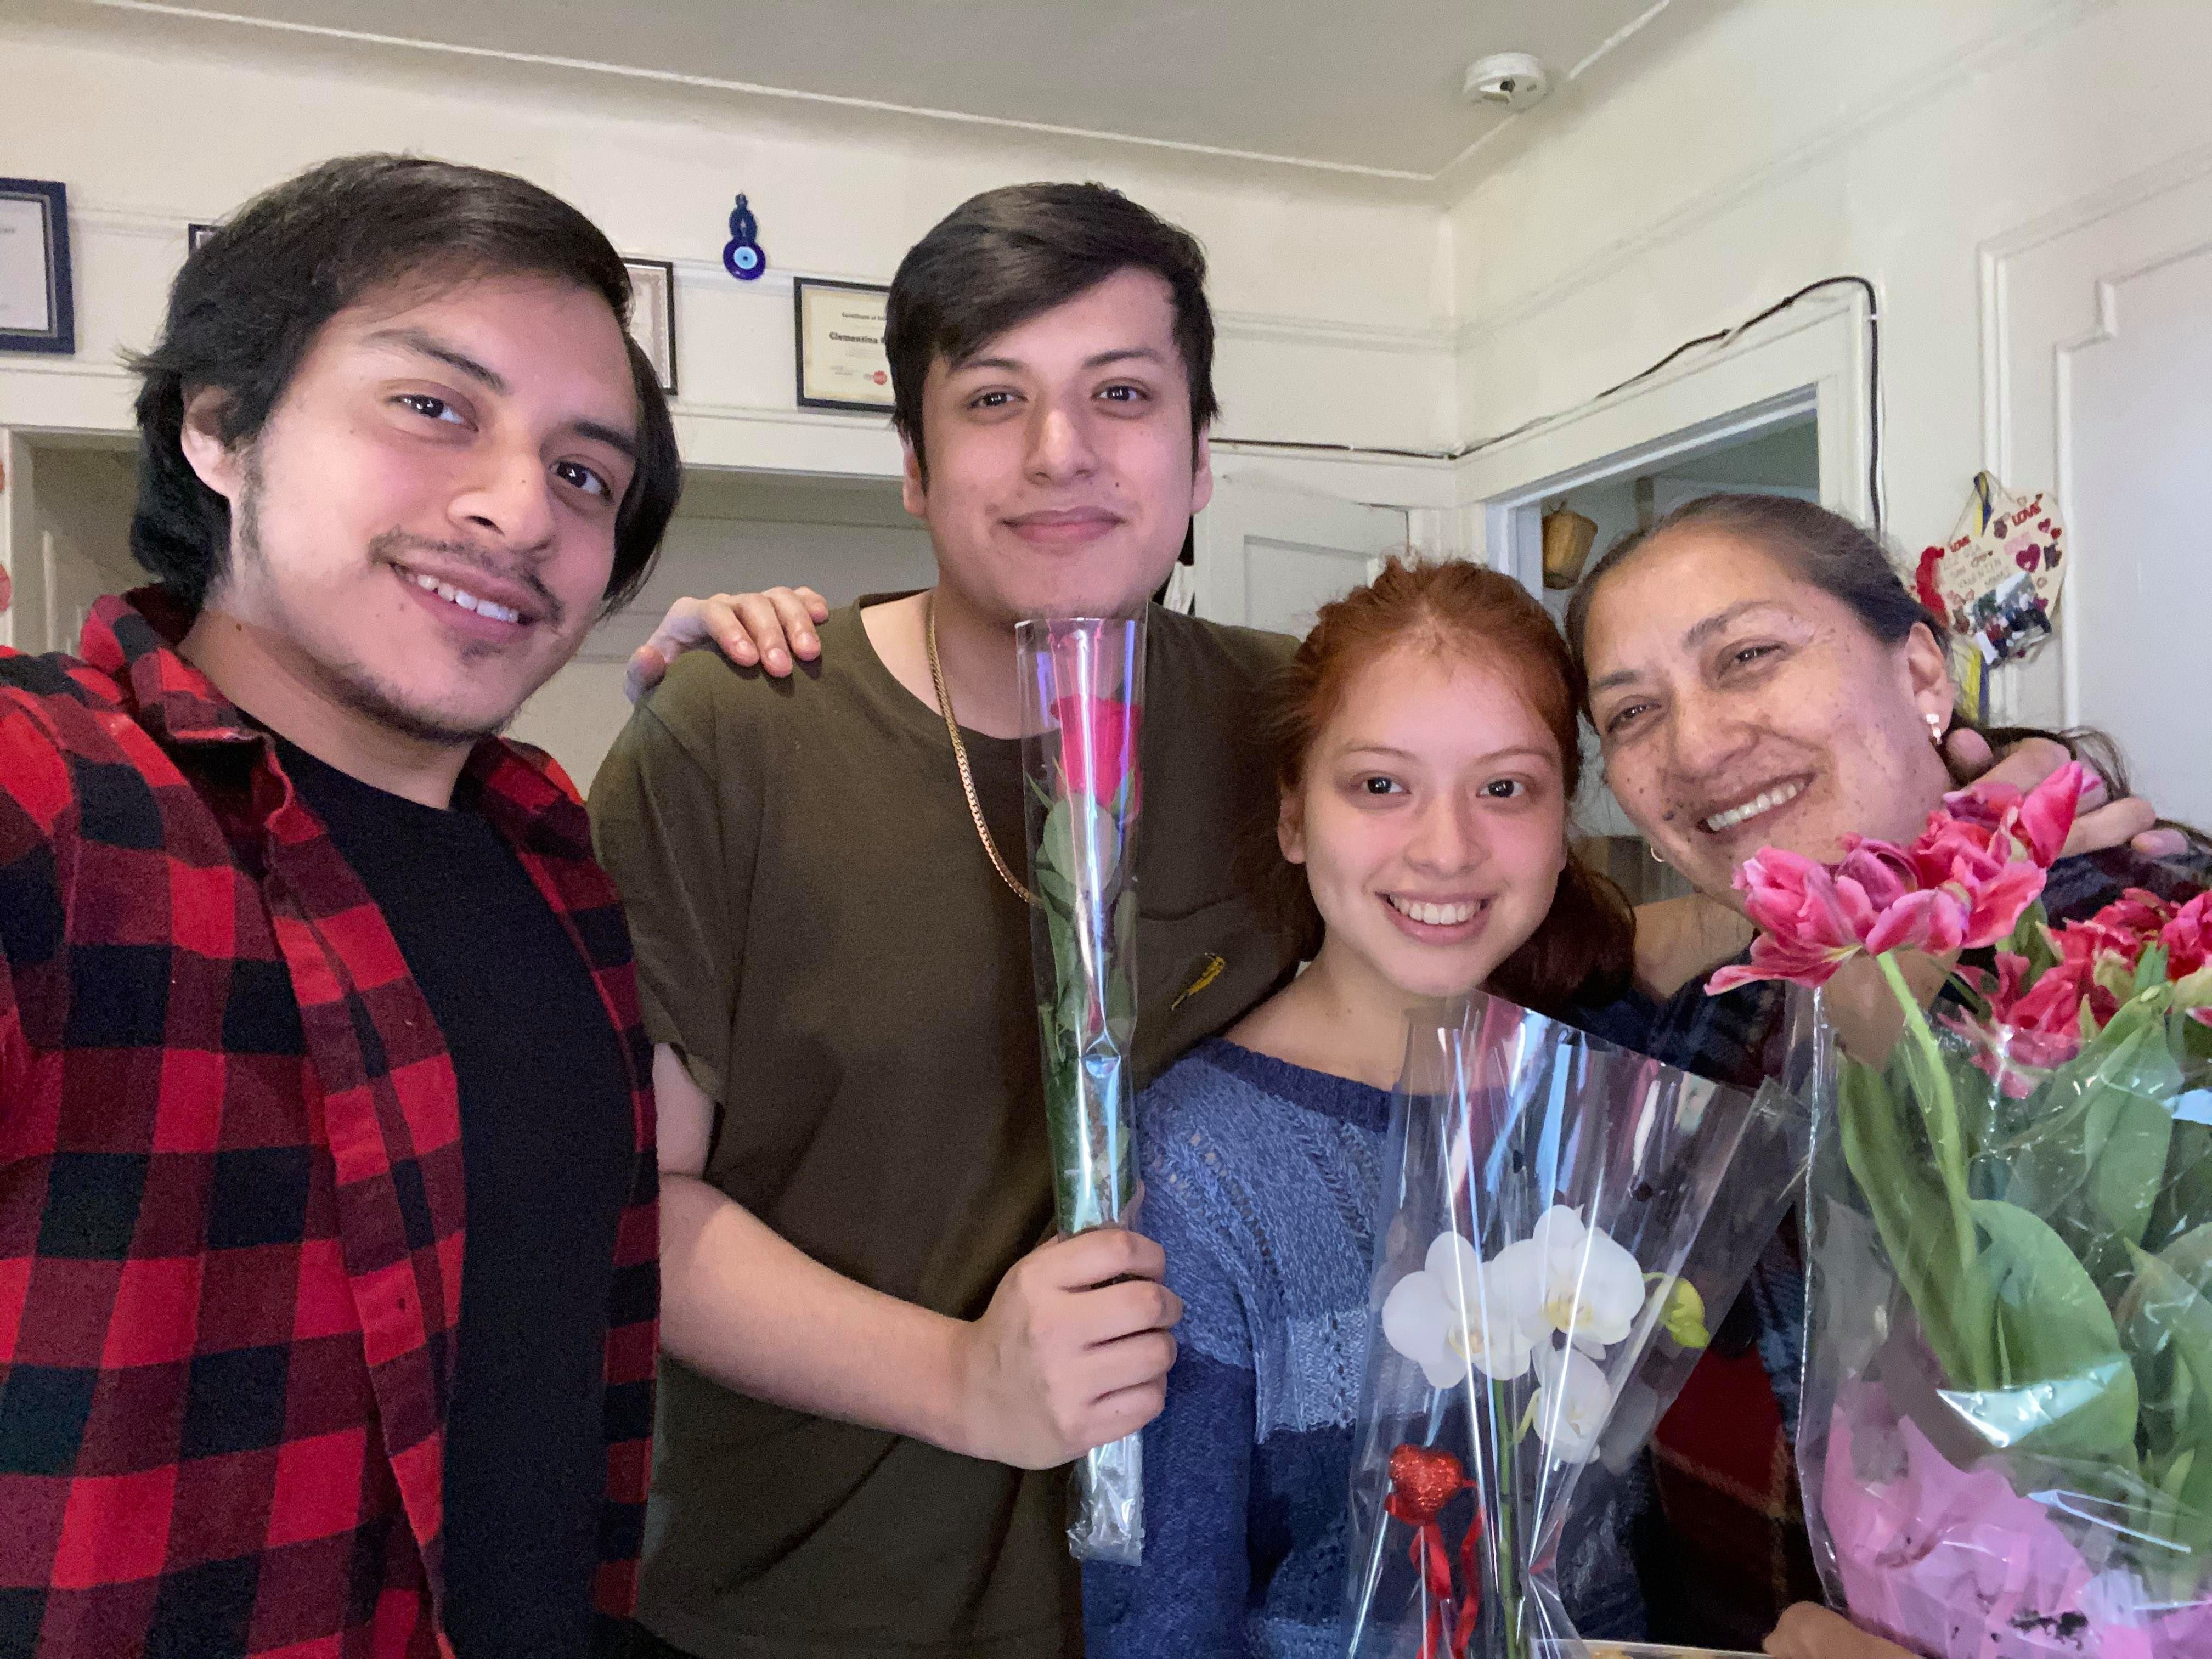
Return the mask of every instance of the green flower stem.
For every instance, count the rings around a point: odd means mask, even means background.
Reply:
[[[1941,1049],[1919,1000],[1906,981],[1893,952],[1874,957],[1903,1012],[1907,1037],[1921,1063],[1915,1092],[1951,1212],[1954,1243],[1962,1283],[1972,1280],[1978,1266],[1978,1235],[1972,1215],[1956,1099]],[[1977,1328],[1958,1333],[1969,1347],[1978,1373],[1972,1380],[1977,1386],[1990,1386],[1991,1358],[1987,1330]]]
[[[1493,1467],[1498,1482],[1496,1534],[1491,1540],[1492,1559],[1497,1564],[1496,1583],[1504,1644],[1504,1659],[1528,1659],[1522,1623],[1522,1596],[1514,1540],[1513,1515],[1518,1493],[1516,1444],[1522,1430],[1506,1426],[1510,1410],[1504,1384],[1493,1381],[1489,1384],[1493,1401],[1489,1420]]]

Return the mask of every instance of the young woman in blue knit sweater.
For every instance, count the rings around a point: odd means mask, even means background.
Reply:
[[[1273,697],[1267,729],[1281,796],[1276,839],[1304,879],[1327,930],[1318,955],[1294,983],[1158,1079],[1139,1103],[1147,1231],[1161,1243],[1185,1312],[1164,1411],[1144,1432],[1147,1541],[1142,1567],[1085,1569],[1085,1645],[1091,1659],[1335,1655],[1345,1582],[1351,1444],[1368,1334],[1367,1304],[1383,1129],[1413,1007],[1486,986],[1553,1012],[1626,980],[1633,922],[1620,892],[1570,856],[1565,830],[1580,768],[1576,722],[1582,690],[1559,633],[1539,603],[1510,578],[1468,563],[1391,564],[1370,586],[1324,609]],[[1585,1635],[1638,1635],[1643,1610],[1620,1516],[1578,1517],[1559,1562],[1565,1600]]]

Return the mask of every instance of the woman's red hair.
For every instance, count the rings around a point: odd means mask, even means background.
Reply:
[[[1313,628],[1267,696],[1261,730],[1281,797],[1301,787],[1307,758],[1357,675],[1392,652],[1411,646],[1478,663],[1510,681],[1557,744],[1564,789],[1571,802],[1581,781],[1578,715],[1584,696],[1582,678],[1551,615],[1519,582],[1482,566],[1462,561],[1390,559],[1371,582],[1320,610]],[[1634,923],[1629,903],[1615,884],[1570,852],[1551,908],[1537,930],[1492,976],[1491,988],[1533,1007],[1554,1012],[1577,995],[1605,996],[1625,984],[1632,965]],[[1292,906],[1304,898],[1303,873],[1285,866],[1297,888],[1284,897]]]

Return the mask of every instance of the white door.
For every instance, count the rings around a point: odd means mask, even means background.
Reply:
[[[2063,625],[2072,631],[2073,708],[2081,722],[2110,732],[2131,764],[2133,787],[2171,817],[2212,825],[2212,740],[2205,731],[2203,687],[2212,607],[2212,532],[2205,493],[2212,475],[2212,241],[2187,256],[2112,285],[2108,336],[2071,357],[2069,538],[2075,562],[2061,605]]]
[[[1401,508],[1371,507],[1223,477],[1195,525],[1194,586],[1199,617],[1301,636],[1310,628],[1317,608],[1368,580],[1385,554],[1404,549],[1407,539],[1407,514]]]
[[[2197,155],[2113,184],[1984,249],[1984,382],[1993,397],[1986,453],[1991,470],[2015,493],[2052,489],[2067,526],[2070,567],[2055,617],[2058,638],[2020,667],[1998,670],[1993,688],[1998,717],[2019,724],[2099,726],[2116,738],[2131,765],[2131,784],[2168,816],[2202,824],[2212,820],[2212,750],[2200,712],[2212,545],[2203,497],[2212,465],[2212,161]]]

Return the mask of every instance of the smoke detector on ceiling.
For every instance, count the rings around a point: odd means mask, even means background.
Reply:
[[[1493,104],[1517,112],[1528,109],[1542,100],[1552,88],[1549,73],[1536,58],[1528,53],[1510,52],[1486,56],[1471,64],[1466,73],[1462,94],[1467,101]]]

